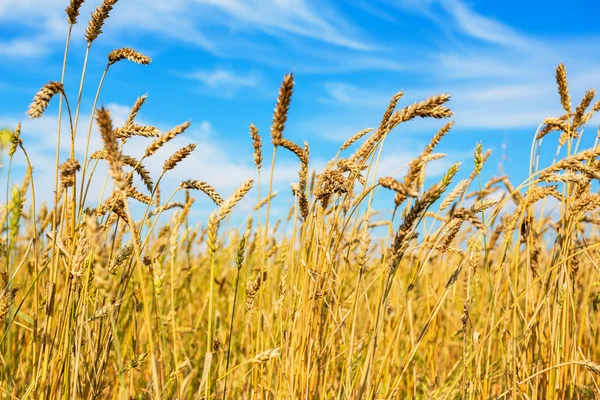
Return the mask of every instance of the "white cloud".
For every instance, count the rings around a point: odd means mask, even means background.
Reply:
[[[403,179],[406,173],[407,169],[409,163],[419,156],[422,149],[413,148],[409,150],[397,147],[392,147],[384,149],[384,153],[379,161],[379,164],[377,168],[378,176],[393,176],[398,179]],[[429,162],[426,166],[427,178],[435,178],[444,175],[452,165],[459,161],[471,156],[471,153],[454,152],[440,159]]]
[[[14,58],[28,58],[45,56],[48,52],[48,46],[40,37],[33,39],[17,39],[4,42],[0,42],[0,56],[11,59]]]
[[[484,79],[497,78],[501,78],[510,79],[516,76],[522,76],[525,70],[520,63],[507,62],[507,56],[503,57],[497,53],[489,54],[483,54],[479,52],[468,53],[464,51],[460,53],[441,52],[436,58],[441,63],[440,73],[448,76],[448,78],[464,79],[468,80],[486,78]]]
[[[46,56],[50,51],[51,44],[58,39],[63,40],[66,36],[66,16],[63,11],[65,7],[63,0],[50,0],[41,2],[34,0],[3,0],[0,4],[0,23],[8,24],[12,27],[11,32],[14,36],[9,36],[0,40],[0,56],[8,58],[30,58]]]
[[[42,17],[53,10],[59,9],[64,10],[65,6],[65,2],[62,0],[44,0],[42,3],[38,0],[3,0],[0,4],[0,18],[5,19],[17,19],[25,17],[29,17],[38,18]]]

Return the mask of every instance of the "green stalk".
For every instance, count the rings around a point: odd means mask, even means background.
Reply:
[[[240,272],[242,268],[244,260],[244,253],[246,240],[245,236],[242,236],[237,249],[236,265],[237,267],[235,285],[230,325],[228,342],[228,346],[226,364],[226,374],[229,370],[230,360],[231,346],[233,335],[233,328],[235,316],[239,283]],[[228,375],[225,376],[223,396],[223,400],[225,400],[227,396],[227,391]]]

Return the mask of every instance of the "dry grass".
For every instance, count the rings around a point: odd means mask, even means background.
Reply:
[[[107,110],[96,104],[108,67],[123,58],[145,65],[151,60],[129,48],[112,51],[93,104],[104,147],[77,161],[73,153],[83,86],[79,88],[74,117],[61,82],[49,82],[35,96],[28,115],[37,119],[57,100],[61,117],[63,100],[70,123],[71,157],[56,160],[56,195],[52,204],[37,204],[31,172],[9,189],[3,209],[0,278],[0,391],[5,398],[232,398],[287,398],[586,399],[600,398],[600,339],[599,196],[592,183],[600,177],[600,146],[579,149],[586,123],[600,108],[592,89],[572,111],[565,66],[557,67],[558,98],[566,114],[546,119],[534,135],[528,179],[516,188],[505,175],[482,181],[490,153],[477,143],[472,163],[454,164],[438,183],[426,184],[428,163],[445,155],[432,152],[453,126],[444,124],[401,178],[374,176],[385,137],[415,118],[451,118],[446,93],[401,108],[402,91],[393,97],[376,130],[364,129],[349,138],[325,168],[310,178],[309,149],[283,137],[294,85],[292,73],[284,77],[270,128],[273,150],[268,193],[260,193],[263,142],[257,126],[251,125],[247,159],[257,168],[257,185],[248,178],[225,201],[210,184],[191,176],[161,203],[161,180],[196,148],[192,143],[167,158],[159,177],[152,177],[146,168],[155,153],[190,126],[188,121],[162,134],[154,127],[134,124],[147,96],[139,96],[124,126],[115,128]],[[274,221],[270,204],[275,195],[272,179],[277,151],[290,151],[298,157],[299,182],[294,184],[294,200],[286,219]],[[91,206],[86,194],[98,162],[109,163],[106,200],[97,207]],[[93,13],[86,34],[87,56],[117,0],[105,0]],[[541,142],[550,140],[554,131],[563,157],[544,167],[539,165]],[[11,136],[8,189],[11,185],[12,157],[24,157],[31,170],[37,160],[29,160],[18,126]],[[246,225],[236,229],[225,224],[242,198],[253,196]],[[216,207],[207,220],[195,225],[189,214],[196,203]],[[126,156],[130,136],[149,141],[144,155]],[[374,208],[373,198],[387,191],[391,196],[388,215]],[[76,23],[82,1],[72,0],[66,11],[70,26]],[[543,212],[550,199],[556,204],[555,219]],[[142,216],[130,212],[133,200],[146,209]],[[356,145],[356,150],[345,158],[341,154]],[[57,148],[64,132],[58,129]],[[458,171],[469,178],[457,181]],[[144,190],[133,185],[139,179]]]

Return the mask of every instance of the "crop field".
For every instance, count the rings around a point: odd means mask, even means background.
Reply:
[[[147,96],[138,97],[123,124],[115,122],[109,107],[98,100],[114,67],[123,63],[149,64],[154,60],[126,46],[109,52],[100,80],[85,79],[91,72],[69,61],[70,46],[86,46],[85,57],[106,57],[93,47],[118,0],[103,0],[86,22],[80,14],[81,0],[71,0],[65,13],[69,23],[62,74],[42,86],[26,112],[30,119],[57,112],[54,192],[39,194],[35,177],[36,163],[19,123],[3,132],[6,195],[0,210],[0,391],[2,398],[131,399],[600,399],[600,198],[597,182],[600,177],[600,132],[587,124],[600,107],[592,88],[580,100],[571,97],[566,67],[559,63],[555,75],[555,100],[562,114],[545,118],[532,134],[530,158],[517,164],[526,179],[516,182],[509,175],[485,175],[491,151],[475,141],[468,160],[454,163],[435,179],[428,177],[428,164],[447,156],[435,148],[454,133],[451,95],[437,92],[416,102],[407,102],[399,90],[371,129],[363,129],[331,149],[334,157],[318,169],[311,162],[311,143],[296,143],[286,135],[289,111],[294,109],[295,72],[286,73],[274,98],[271,126],[259,126],[248,120],[246,141],[238,143],[256,168],[253,175],[236,177],[239,187],[231,193],[218,192],[209,175],[191,169],[172,193],[160,188],[186,159],[197,157],[194,142],[167,155],[157,176],[148,169],[175,138],[185,138],[190,122],[182,121],[167,131],[140,122]],[[431,119],[427,145],[393,177],[377,172],[386,139],[418,119]],[[292,156],[298,171],[287,193],[277,193],[272,182],[282,156]],[[84,118],[81,93],[84,83],[95,90],[92,118]],[[24,160],[28,168],[21,176],[12,170],[14,159]],[[200,204],[211,209],[207,218],[197,219],[192,212]],[[71,34],[75,24],[87,24],[83,38]],[[65,90],[68,75],[80,83],[74,90]],[[143,143],[144,152],[131,151],[130,142]],[[85,139],[85,152],[76,149],[76,137]],[[91,195],[94,186],[101,186],[101,201]],[[274,210],[273,201],[286,205],[284,212]]]

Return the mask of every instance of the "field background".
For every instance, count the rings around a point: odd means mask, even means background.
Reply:
[[[0,392],[7,398],[461,398],[592,399],[600,397],[600,284],[598,263],[600,103],[594,88],[600,81],[598,31],[594,16],[600,9],[593,1],[566,8],[558,2],[494,4],[456,0],[377,2],[231,1],[51,0],[4,0],[0,6],[0,144],[2,151],[0,274]]]

